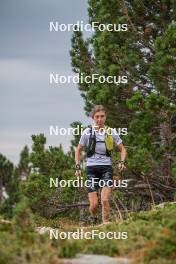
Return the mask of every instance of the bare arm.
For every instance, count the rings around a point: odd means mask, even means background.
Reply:
[[[75,164],[80,164],[81,158],[81,152],[83,148],[84,147],[80,144],[79,143],[75,151]],[[80,176],[81,175],[81,171],[80,170],[76,170],[75,175],[76,176]]]
[[[127,154],[127,152],[125,147],[122,143],[118,145],[117,145],[120,151],[121,159],[121,161],[125,161]]]
[[[75,151],[75,164],[80,164],[81,156],[81,152],[83,148],[84,147],[80,144],[79,143]]]
[[[80,144],[78,144],[77,148],[76,146],[75,155],[75,164],[80,164],[81,158],[81,151],[83,150],[84,146]]]
[[[122,143],[118,145],[117,145],[120,151],[120,157],[121,155],[120,161],[125,161],[126,157],[127,157],[127,153],[126,149]],[[118,168],[120,172],[124,170],[125,168],[126,170],[126,167],[123,162],[119,162],[118,164]]]

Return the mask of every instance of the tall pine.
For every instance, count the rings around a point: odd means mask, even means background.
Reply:
[[[176,128],[176,45],[176,6],[174,0],[149,1],[131,0],[112,0],[108,1],[104,0],[89,0],[88,5],[89,23],[95,21],[104,24],[128,24],[128,30],[116,32],[114,31],[102,31],[96,30],[89,39],[85,39],[81,31],[74,32],[72,38],[72,43],[71,56],[73,71],[77,73],[82,73],[86,75],[96,74],[108,76],[127,76],[128,80],[128,84],[110,84],[106,83],[102,84],[97,82],[93,84],[81,83],[79,85],[80,92],[85,101],[85,111],[87,116],[93,104],[102,104],[106,107],[108,114],[107,124],[113,127],[127,127],[129,133],[123,140],[127,147],[128,153],[128,171],[129,177],[135,179],[135,185],[142,183],[150,201],[162,201],[166,199],[172,199],[172,194],[174,190],[173,180],[176,164],[176,140],[175,136]],[[145,193],[142,189],[138,194]]]

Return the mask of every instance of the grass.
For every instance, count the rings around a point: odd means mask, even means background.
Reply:
[[[2,223],[0,221],[0,230],[1,234],[0,239],[0,263],[4,264],[27,263],[34,263],[53,264],[62,262],[58,259],[64,257],[69,258],[74,257],[77,253],[90,254],[101,254],[115,257],[118,256],[123,256],[134,260],[134,263],[157,264],[176,264],[176,204],[168,204],[163,208],[157,208],[147,212],[134,213],[126,220],[122,222],[117,222],[104,226],[87,227],[84,231],[90,231],[93,229],[106,233],[110,231],[113,232],[128,232],[128,239],[78,239],[65,239],[61,240],[54,239],[50,240],[48,234],[40,235],[35,231],[35,226],[49,226],[66,232],[70,231],[74,232],[81,228],[76,222],[70,221],[67,219],[52,219],[48,220],[37,216],[34,217],[34,228],[28,231],[21,226],[21,229],[15,228],[14,224]]]

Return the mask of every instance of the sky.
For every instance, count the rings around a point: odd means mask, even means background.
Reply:
[[[62,143],[65,152],[69,150],[70,144],[71,136],[58,136],[49,134],[49,126],[55,126],[68,128],[73,121],[80,121],[85,125],[91,122],[85,115],[84,108],[84,103],[76,84],[51,85],[49,82],[49,73],[57,73],[61,75],[73,75],[69,52],[71,45],[71,38],[72,32],[49,32],[49,21],[55,21],[66,24],[71,23],[75,24],[78,21],[88,22],[87,7],[87,0],[78,0],[74,1],[66,0],[5,0],[0,0],[0,31],[1,35],[0,48],[0,152],[17,165],[19,159],[19,155],[25,144],[31,147],[31,135],[34,134],[44,133],[47,138],[47,145],[52,145],[57,146]]]

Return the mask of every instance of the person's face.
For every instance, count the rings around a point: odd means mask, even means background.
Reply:
[[[95,123],[98,127],[102,127],[104,124],[106,119],[106,115],[104,111],[98,111],[100,112],[96,112],[94,115],[93,120],[94,118]]]

